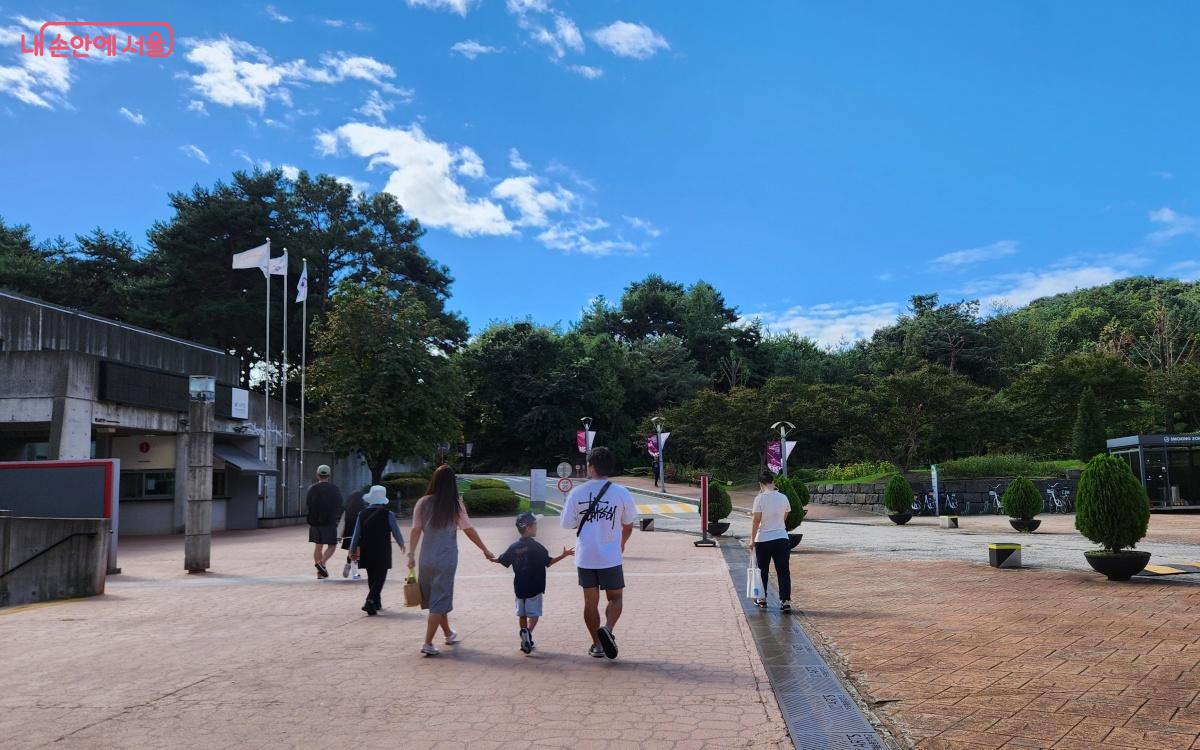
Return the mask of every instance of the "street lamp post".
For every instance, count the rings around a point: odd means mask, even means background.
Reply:
[[[662,428],[663,420],[661,416],[656,416],[651,419],[654,424],[656,435],[656,445],[658,453],[657,457],[659,470],[658,482],[661,494],[665,494],[665,460]]]
[[[781,476],[787,479],[787,463],[788,455],[786,438],[790,431],[795,429],[795,425],[786,421],[781,421],[773,424],[771,429],[778,429],[780,436],[780,450]]]

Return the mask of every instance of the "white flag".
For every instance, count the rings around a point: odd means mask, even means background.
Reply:
[[[286,275],[288,270],[288,256],[286,252],[277,258],[270,259],[268,263],[262,267],[264,275]]]
[[[300,303],[306,301],[308,290],[307,266],[307,262],[306,258],[303,262],[303,269],[297,283],[297,295],[295,301],[296,303]]]
[[[270,240],[262,245],[234,255],[232,261],[232,268],[237,269],[264,268],[268,262],[270,251]]]

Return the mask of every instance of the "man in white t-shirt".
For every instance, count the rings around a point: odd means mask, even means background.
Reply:
[[[617,658],[617,647],[613,630],[622,612],[624,583],[622,562],[624,549],[639,515],[629,490],[608,480],[617,467],[613,455],[606,447],[594,447],[590,453],[587,466],[589,481],[572,490],[565,501],[561,518],[562,529],[577,529],[575,560],[579,584],[584,591],[584,621],[593,642],[588,654],[596,658]],[[606,592],[605,624],[601,626],[598,608],[600,589]]]
[[[778,588],[781,611],[791,611],[790,544],[785,520],[792,507],[786,495],[776,489],[773,474],[765,470],[759,477],[760,492],[755,498],[752,510],[751,549],[755,556],[757,566],[761,572],[764,597],[755,601],[758,607],[764,608],[768,605],[765,597],[769,566],[773,563],[778,577]]]

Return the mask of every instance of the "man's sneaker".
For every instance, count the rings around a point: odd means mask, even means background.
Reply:
[[[781,601],[780,607],[781,611],[790,612],[792,608],[789,600]]]
[[[605,656],[610,659],[615,659],[618,654],[618,650],[615,638],[609,629],[605,626],[601,626],[597,632],[597,638]]]
[[[374,601],[369,599],[363,604],[362,610],[366,612],[370,616],[375,616],[378,610],[378,607]]]
[[[344,566],[342,573],[342,578],[348,578],[350,574],[351,565],[348,561]]]
[[[528,654],[533,650],[533,644],[528,628],[520,628],[520,638],[521,642],[520,649],[523,653]]]
[[[605,658],[605,654],[602,648],[598,645],[592,645],[588,650],[589,655],[595,658]]]
[[[428,657],[436,656],[440,654],[439,650],[431,644],[425,644],[420,649],[421,653]]]
[[[329,577],[328,571],[324,565],[316,562],[315,566],[317,570],[317,575],[318,579],[324,579]]]

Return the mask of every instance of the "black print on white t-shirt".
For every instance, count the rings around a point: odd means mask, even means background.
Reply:
[[[615,528],[616,506],[605,503],[603,506],[597,504],[591,513],[590,516],[586,507],[583,512],[581,522],[594,523],[598,521],[605,520],[610,522],[610,527]]]

